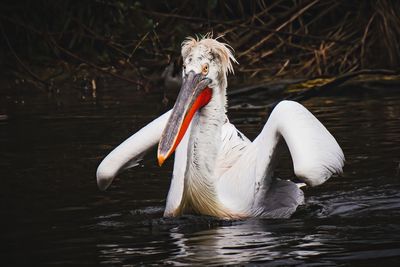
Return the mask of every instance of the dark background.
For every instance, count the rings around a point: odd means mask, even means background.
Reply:
[[[271,266],[400,266],[400,106],[399,81],[400,49],[400,0],[352,1],[347,0],[191,1],[54,1],[3,0],[0,5],[0,233],[2,266],[20,266],[75,265],[79,266],[194,265],[217,266],[253,264]],[[139,165],[120,174],[106,192],[99,191],[96,182],[96,168],[104,157],[121,142],[172,106],[179,89],[180,45],[187,36],[199,36],[211,32],[233,47],[239,65],[234,64],[235,74],[228,77],[228,115],[231,123],[252,140],[260,133],[274,104],[285,98],[295,99],[313,113],[334,136],[343,150],[346,158],[344,173],[315,188],[303,188],[306,201],[290,219],[272,220],[260,218],[231,222],[200,216],[186,216],[170,219],[162,217],[172,172],[173,158],[159,168],[154,148]],[[283,153],[275,173],[278,178],[291,179],[294,175],[289,153]]]
[[[398,69],[400,64],[400,2],[393,0],[350,1],[344,0],[312,0],[242,1],[238,0],[224,1],[213,0],[205,1],[38,1],[15,1],[5,0],[0,5],[0,28],[0,64],[3,80],[22,79],[35,87],[51,87],[55,84],[82,78],[82,68],[98,75],[112,76],[147,89],[151,88],[161,80],[160,76],[167,64],[174,63],[174,73],[180,68],[180,45],[186,36],[200,36],[212,31],[215,36],[224,35],[222,40],[231,45],[240,64],[234,68],[239,77],[250,77],[259,81],[287,77],[306,77],[333,76],[366,68]]]

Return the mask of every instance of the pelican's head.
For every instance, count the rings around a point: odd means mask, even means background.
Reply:
[[[183,80],[181,89],[168,122],[161,137],[158,148],[158,159],[160,167],[165,160],[174,152],[179,143],[182,139],[196,111],[208,104],[212,98],[214,94],[225,91],[227,84],[227,76],[228,72],[233,73],[232,62],[236,62],[231,49],[227,44],[222,43],[208,35],[201,39],[187,38],[182,44],[182,50],[181,52],[183,60],[182,78]]]

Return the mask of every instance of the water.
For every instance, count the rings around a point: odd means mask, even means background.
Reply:
[[[106,192],[100,192],[96,186],[95,171],[99,162],[112,148],[164,110],[162,102],[163,95],[158,93],[142,93],[134,88],[115,86],[94,99],[68,87],[60,91],[66,95],[22,94],[2,95],[0,120],[1,234],[2,247],[0,251],[2,266],[66,264],[104,266],[139,265],[220,265],[250,263],[272,266],[309,265],[322,266],[399,266],[400,255],[400,95],[395,93],[346,94],[314,98],[303,103],[319,118],[334,135],[342,147],[346,156],[346,164],[343,176],[333,178],[320,187],[305,189],[306,202],[291,219],[279,220],[251,219],[243,221],[229,222],[201,216],[187,216],[177,219],[162,219],[162,213],[172,168],[172,159],[161,168],[157,167],[155,150],[147,156],[141,165],[120,175]],[[232,120],[242,132],[252,138],[259,132],[267,114],[260,108],[239,107],[228,111]],[[271,101],[269,96],[261,94],[254,96],[236,96],[230,103],[235,105],[247,102],[253,105],[263,105]],[[282,159],[277,175],[284,178],[293,176],[288,155]]]

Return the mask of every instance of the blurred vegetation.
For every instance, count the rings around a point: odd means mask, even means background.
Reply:
[[[243,0],[173,1],[147,1],[117,0],[113,1],[99,0],[95,1],[45,0],[30,1],[26,0],[17,1],[3,0],[1,4],[0,19],[1,69],[6,78],[15,77],[24,77],[38,84],[47,86],[55,80],[69,79],[83,68],[115,77],[143,87],[151,86],[150,82],[159,81],[162,72],[169,63],[175,63],[175,73],[180,67],[180,44],[185,37],[213,32],[214,36],[225,35],[222,39],[234,48],[240,65],[235,67],[237,73],[247,77],[265,80],[277,77],[301,77],[334,76],[366,68],[382,68],[398,70],[400,65],[400,2],[395,0],[367,0],[363,1],[331,0],[263,0],[247,1]]]

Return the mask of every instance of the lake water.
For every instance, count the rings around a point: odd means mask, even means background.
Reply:
[[[312,266],[400,266],[400,93],[395,92],[343,93],[338,96],[317,97],[303,102],[335,136],[345,153],[346,163],[343,176],[333,178],[320,187],[305,188],[306,204],[298,209],[292,218],[281,220],[253,219],[231,222],[200,216],[184,216],[178,219],[162,219],[162,213],[172,170],[172,159],[161,168],[157,165],[156,150],[148,154],[141,165],[121,174],[105,193],[97,189],[95,173],[98,164],[111,149],[148,122],[166,110],[162,103],[163,95],[159,93],[144,93],[129,86],[115,86],[98,94],[96,99],[70,87],[63,88],[60,94],[16,94],[2,95],[0,114],[1,240],[2,245],[1,254],[2,266],[60,264],[120,266],[141,265],[221,265],[250,263],[277,266],[303,265]],[[237,95],[230,102],[235,108],[228,110],[231,121],[250,138],[254,138],[260,130],[268,115],[263,109],[240,105],[246,102],[256,106],[268,104],[273,98],[264,93],[255,93],[249,96]],[[287,154],[283,159],[276,174],[284,179],[294,176]]]

